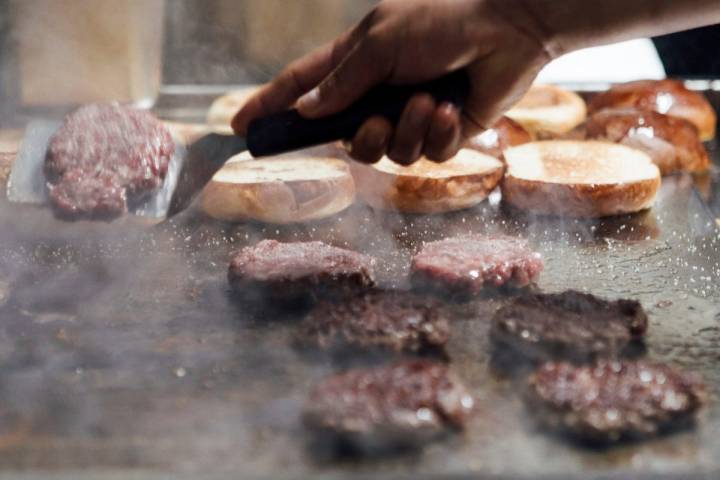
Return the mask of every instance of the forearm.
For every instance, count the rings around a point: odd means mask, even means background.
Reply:
[[[612,43],[636,38],[654,36],[712,24],[720,23],[720,2],[715,0],[503,0],[493,0],[493,6],[504,16],[520,16],[514,23],[520,22],[527,32],[543,43],[551,56],[555,57],[573,50]]]

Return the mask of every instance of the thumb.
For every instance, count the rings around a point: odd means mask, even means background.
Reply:
[[[335,70],[330,73],[318,86],[300,98],[297,103],[298,111],[307,118],[315,118],[327,116],[343,110],[351,105],[373,87],[389,78],[392,71],[392,49],[385,47],[367,37],[357,44]]]

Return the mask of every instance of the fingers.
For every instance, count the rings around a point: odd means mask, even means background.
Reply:
[[[393,131],[393,127],[387,119],[381,116],[377,116],[371,118],[364,123],[355,136],[352,142],[349,154],[355,159],[365,163],[374,163],[380,160],[385,154],[388,148]]]
[[[424,152],[425,156],[430,160],[438,162],[443,162],[453,157],[457,152],[461,144],[461,118],[458,110],[453,104],[445,103],[436,109],[433,115],[431,125],[426,137]]]
[[[429,94],[421,94],[413,97],[407,104],[395,130],[392,141],[392,145],[388,154],[391,159],[399,164],[408,165],[416,161],[421,156],[426,135],[430,127],[436,107],[434,99]]]
[[[386,80],[392,72],[393,61],[393,50],[385,46],[375,37],[367,36],[360,41],[334,71],[316,87],[299,99],[297,106],[302,115],[309,118],[318,118],[336,113],[348,107],[374,86]]]
[[[385,155],[394,161],[403,165],[410,165],[424,155],[431,160],[440,162],[450,159],[457,153],[461,140],[461,121],[458,109],[451,104],[443,104],[437,107],[433,98],[426,94],[419,94],[412,98],[406,107],[397,126],[393,128],[388,120],[380,116],[374,117],[365,122],[353,139],[349,153],[354,159],[367,163],[374,163]]]
[[[357,43],[360,32],[356,27],[336,40],[297,60],[289,65],[269,83],[252,96],[234,117],[231,123],[233,130],[240,135],[246,134],[248,124],[254,119],[284,110],[291,107],[299,97],[313,88],[331,73],[342,61]]]

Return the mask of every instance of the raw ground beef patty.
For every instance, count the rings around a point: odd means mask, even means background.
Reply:
[[[164,179],[175,148],[171,135],[165,126],[150,113],[114,104],[92,104],[80,108],[66,117],[63,124],[50,140],[45,161],[45,174],[49,183],[49,198],[57,215],[69,219],[110,219],[120,216],[127,211],[127,203],[136,201],[160,187]]]
[[[247,300],[266,300],[295,301],[310,297],[341,297],[374,287],[374,259],[360,253],[336,247],[317,241],[284,243],[273,240],[264,240],[255,245],[244,248],[235,255],[231,262],[228,273],[229,283],[238,296]]]
[[[543,268],[541,256],[530,248],[526,240],[502,235],[468,235],[427,243],[412,260],[411,279],[415,288],[437,290],[461,297],[476,295],[489,286],[494,287],[508,286],[517,288],[527,286],[536,280]]]

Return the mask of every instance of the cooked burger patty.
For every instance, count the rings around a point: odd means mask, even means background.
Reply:
[[[650,436],[674,427],[687,426],[704,403],[704,388],[698,378],[664,364],[645,362],[619,361],[601,361],[594,365],[576,366],[569,363],[548,363],[543,365],[529,379],[528,403],[532,411],[546,427],[592,442],[613,442],[618,440]]]
[[[382,450],[418,446],[452,429],[462,428],[473,406],[473,400],[463,385],[449,371],[445,364],[419,360],[401,362],[378,368],[352,370],[327,378],[312,390],[304,407],[303,418],[305,425],[318,433],[329,435],[345,446],[363,451]]]
[[[229,268],[228,277],[230,284],[236,293],[249,299],[262,299],[292,301],[308,297],[329,296],[346,296],[355,292],[368,289],[374,286],[374,259],[363,254],[317,242],[282,243],[274,240],[263,240],[254,246],[245,248],[238,252],[232,260]]]
[[[415,256],[412,261],[411,273],[413,285],[422,289],[427,288],[439,290],[460,296],[476,295],[488,286],[499,287],[506,285],[512,287],[525,287],[536,280],[544,267],[540,254],[532,251],[526,240],[505,236],[469,235],[428,243]]]
[[[394,291],[374,291],[359,295],[345,301],[325,301],[317,305],[309,314],[303,322],[299,339],[302,343],[326,349],[344,351],[349,347],[362,350],[373,349],[387,350],[397,352],[419,353],[441,351],[449,338],[449,324],[438,303],[408,292]]]
[[[150,113],[112,104],[93,104],[80,108],[66,117],[63,124],[50,140],[45,161],[45,173],[49,183],[49,198],[57,214],[68,219],[90,218],[112,219],[127,211],[127,201],[135,201],[160,187],[165,176],[175,147],[170,133],[165,126]]]
[[[640,303],[632,300],[607,301],[588,294],[575,291],[568,291],[560,294],[526,294],[515,299],[508,305],[498,310],[493,318],[490,336],[496,349],[509,350],[511,355],[535,361],[561,359],[581,362],[602,357],[616,357],[628,352],[630,345],[642,339],[647,329],[648,319]]]

